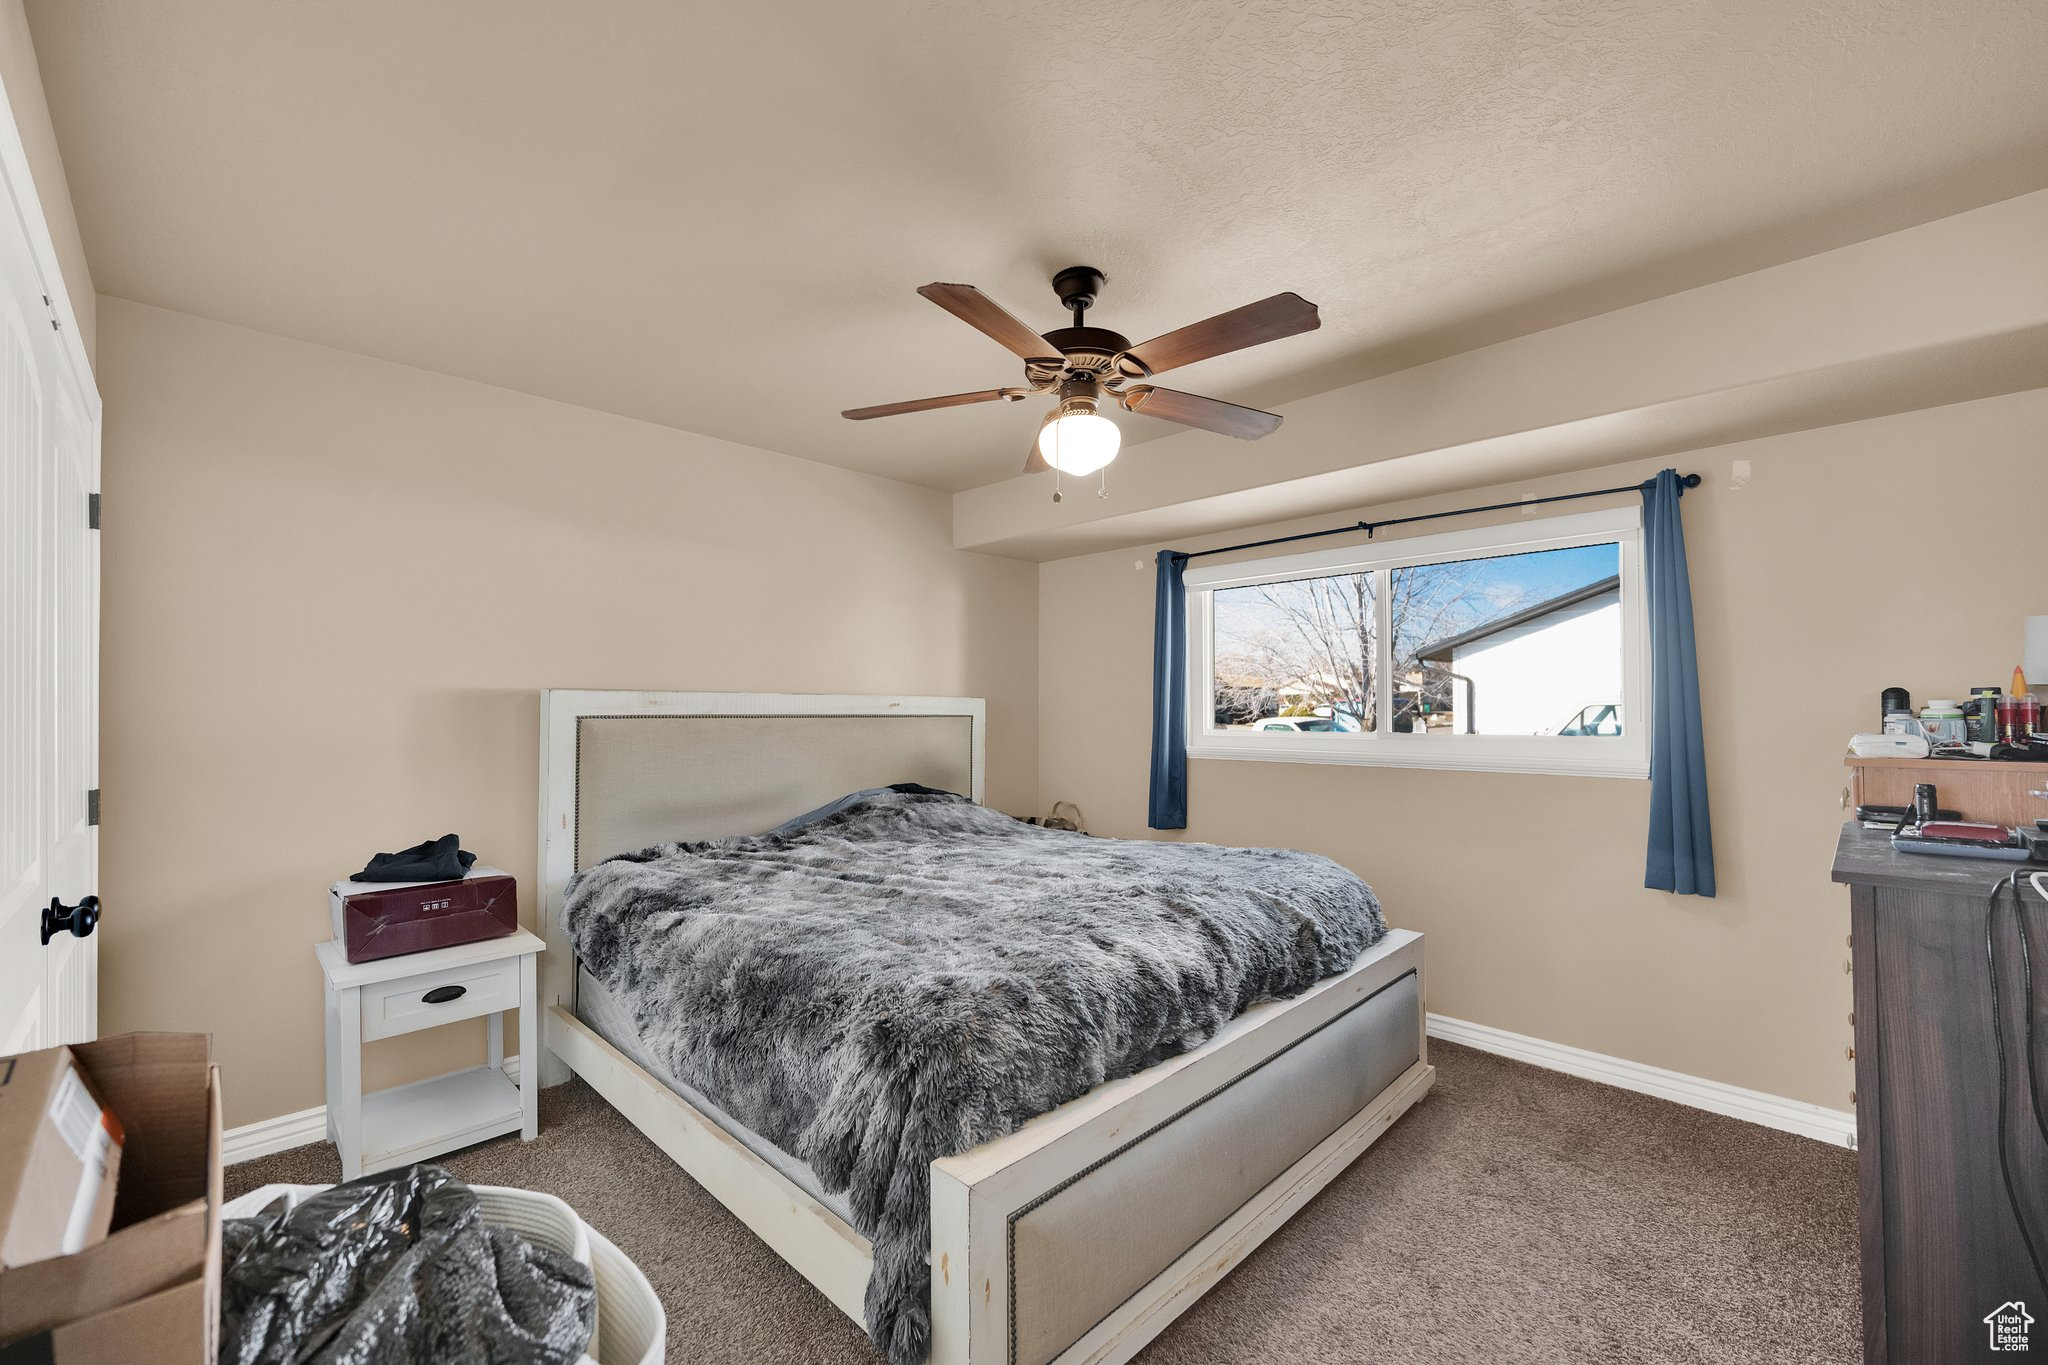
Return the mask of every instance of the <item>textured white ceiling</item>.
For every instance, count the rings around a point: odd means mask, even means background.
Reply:
[[[839,408],[1019,382],[1019,362],[911,292],[927,280],[975,282],[1040,329],[1062,322],[1046,280],[1060,265],[1093,263],[1111,276],[1093,320],[1140,338],[1286,288],[1323,305],[1322,331],[1174,372],[1174,386],[1265,405],[2048,186],[2048,7],[2037,0],[1517,0],[1147,0],[1143,3],[563,3],[559,0],[29,0],[31,21],[96,282],[103,292],[951,490],[1015,476],[1038,417],[1035,404],[985,406],[848,424]],[[1179,430],[1154,419],[1119,417],[1133,441]]]

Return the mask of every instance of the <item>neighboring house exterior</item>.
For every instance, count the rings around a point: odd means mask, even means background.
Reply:
[[[1612,576],[1539,603],[1501,619],[1427,646],[1416,655],[1424,664],[1450,674],[1456,732],[1506,735],[1553,732],[1589,704],[1618,701],[1621,687],[1622,619],[1618,576]]]

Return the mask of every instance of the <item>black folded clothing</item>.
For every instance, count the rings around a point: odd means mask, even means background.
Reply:
[[[461,880],[476,860],[475,855],[460,848],[459,835],[451,833],[394,853],[377,853],[352,880],[362,882],[423,882]]]

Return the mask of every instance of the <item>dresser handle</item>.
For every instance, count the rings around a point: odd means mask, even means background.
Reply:
[[[451,1002],[466,994],[466,985],[445,985],[428,991],[421,997],[423,1003],[436,1004]]]

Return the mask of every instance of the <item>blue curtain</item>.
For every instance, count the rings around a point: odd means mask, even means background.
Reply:
[[[1185,737],[1187,724],[1187,651],[1184,572],[1189,556],[1182,552],[1160,551],[1157,557],[1152,745],[1148,825],[1153,829],[1174,830],[1186,828],[1187,786]]]
[[[1649,608],[1652,730],[1651,805],[1645,879],[1647,888],[1712,897],[1716,891],[1692,606],[1680,509],[1682,486],[1675,471],[1667,468],[1643,486],[1645,559]]]

